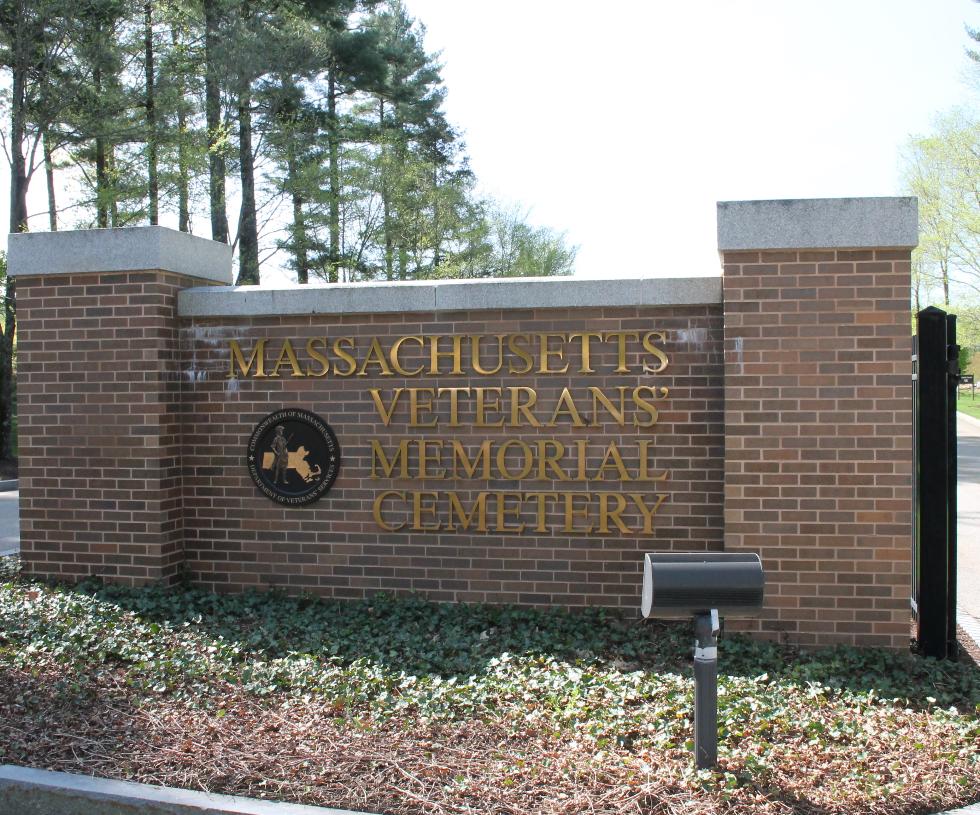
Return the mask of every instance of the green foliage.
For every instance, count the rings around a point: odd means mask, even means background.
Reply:
[[[690,628],[685,624],[640,623],[603,609],[564,612],[481,605],[440,605],[417,598],[380,596],[360,602],[338,602],[268,593],[217,595],[191,589],[133,589],[90,582],[76,589],[46,586],[17,578],[14,565],[6,565],[0,575],[0,660],[23,667],[42,654],[74,672],[123,669],[130,684],[148,694],[172,694],[209,707],[220,704],[224,683],[231,682],[258,696],[277,694],[320,697],[344,715],[369,714],[381,720],[402,714],[452,721],[483,717],[526,724],[529,720],[556,732],[571,733],[603,743],[682,747],[691,736]],[[980,675],[968,665],[943,663],[875,649],[836,648],[805,653],[732,635],[721,643],[722,734],[733,737],[731,750],[753,750],[774,740],[817,734],[835,740],[858,740],[869,715],[886,721],[890,711],[926,710],[949,726],[950,750],[979,736]]]
[[[938,118],[934,134],[910,138],[903,156],[906,190],[918,198],[920,233],[919,244],[913,254],[913,269],[917,307],[928,305],[931,290],[937,288],[941,294],[943,304],[948,305],[952,297],[980,293],[980,122],[970,110],[956,109]]]
[[[262,251],[281,252],[299,279],[352,280],[565,274],[575,259],[560,233],[533,227],[477,198],[463,143],[442,110],[446,93],[438,61],[424,49],[424,29],[397,0],[300,0],[283,4],[254,0],[150,0],[93,0],[74,6],[59,0],[43,0],[29,16],[27,28],[39,36],[20,38],[40,55],[52,49],[57,59],[40,58],[32,86],[41,89],[23,107],[28,136],[44,136],[53,146],[52,173],[70,177],[72,185],[55,182],[61,210],[71,210],[75,227],[144,224],[154,211],[179,213],[180,229],[192,229],[194,213],[209,209],[213,232],[223,241],[226,199],[239,194],[238,232],[230,236],[248,280],[256,280]],[[0,36],[0,64],[12,64],[15,36]],[[0,20],[14,19],[25,4],[0,2]]]
[[[970,368],[972,362],[973,352],[969,347],[961,344],[958,356],[958,365],[960,373],[971,373]]]
[[[488,265],[487,276],[550,276],[571,274],[577,249],[566,247],[563,236],[547,228],[535,228],[528,224],[526,215],[522,215],[515,209],[498,209],[492,212],[490,220],[490,238],[492,261]]]
[[[719,691],[720,771],[692,770],[692,688],[689,625],[638,622],[599,608],[570,612],[475,605],[442,605],[410,597],[338,602],[268,593],[216,595],[192,589],[124,588],[91,581],[75,589],[20,579],[14,559],[0,559],[0,676],[25,686],[55,680],[42,700],[25,688],[5,709],[18,716],[0,753],[27,764],[48,760],[32,739],[68,721],[90,722],[102,706],[143,711],[151,718],[175,723],[174,752],[182,779],[187,779],[180,720],[200,721],[201,756],[226,750],[230,728],[247,729],[274,718],[274,725],[246,735],[244,743],[268,755],[291,757],[282,739],[343,735],[353,750],[366,747],[360,736],[383,740],[379,756],[422,769],[454,765],[451,757],[464,755],[453,735],[471,734],[466,760],[502,768],[499,783],[540,774],[566,753],[576,774],[600,777],[600,788],[639,795],[639,784],[654,781],[698,812],[718,811],[712,804],[742,800],[746,811],[783,812],[788,792],[811,812],[820,800],[833,805],[820,812],[918,811],[924,790],[945,803],[965,802],[980,777],[980,675],[971,665],[942,663],[893,652],[839,647],[806,653],[733,635],[722,638]],[[98,774],[142,771],[136,753],[125,767],[98,765]],[[412,749],[401,742],[386,753],[384,737],[411,733]],[[270,780],[279,778],[280,765],[264,761],[256,772]],[[276,795],[308,801],[301,785]],[[527,797],[513,812],[542,811]],[[287,710],[296,726],[279,733]],[[224,788],[254,794],[251,788]]]

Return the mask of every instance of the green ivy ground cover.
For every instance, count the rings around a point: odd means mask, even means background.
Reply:
[[[941,663],[883,650],[838,648],[803,653],[734,636],[724,638],[720,650],[720,772],[696,773],[690,769],[692,685],[689,626],[643,623],[599,608],[573,613],[475,605],[441,605],[414,598],[377,597],[364,602],[335,602],[265,593],[227,596],[186,589],[130,589],[91,583],[68,589],[20,579],[10,562],[0,577],[0,672],[17,696],[4,711],[12,730],[0,729],[0,760],[309,802],[393,812],[470,811],[476,799],[490,811],[571,812],[675,811],[830,812],[919,812],[980,798],[980,674],[971,663]],[[78,738],[94,744],[99,707],[130,717],[115,736],[127,749],[81,750],[54,720],[76,705]],[[373,738],[377,758],[333,785],[313,771],[327,741],[337,747],[330,762],[353,760]],[[304,749],[308,758],[270,758],[307,741],[311,727],[319,735]],[[264,745],[248,763],[249,748],[232,748],[250,733]],[[199,751],[195,770],[179,755]],[[45,742],[46,721],[60,733]],[[271,715],[282,723],[266,733]]]

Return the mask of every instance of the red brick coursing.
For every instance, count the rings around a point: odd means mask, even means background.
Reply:
[[[724,253],[725,344],[725,549],[759,551],[767,572],[766,611],[763,619],[744,627],[804,644],[841,642],[906,647],[909,642],[911,546],[912,398],[910,320],[910,255],[908,250]]]
[[[174,579],[182,564],[181,487],[179,449],[179,359],[176,314],[177,291],[196,282],[167,272],[142,271],[21,278],[18,282],[18,401],[20,465],[21,551],[27,570],[39,576],[75,580],[91,574],[133,583]]]
[[[379,592],[419,592],[436,600],[510,602],[538,605],[600,605],[637,607],[643,552],[656,549],[720,549],[722,540],[722,324],[720,307],[565,309],[375,315],[266,317],[239,321],[194,319],[180,329],[186,376],[183,396],[185,557],[190,576],[210,587],[224,590],[276,586],[352,599]],[[266,336],[273,347],[288,337],[301,349],[311,336],[352,336],[362,349],[376,336],[385,344],[402,335],[498,334],[665,330],[669,366],[662,374],[615,374],[615,345],[607,342],[593,352],[595,374],[423,377],[359,376],[291,379],[229,379],[228,340],[239,339],[246,350]],[[375,494],[381,490],[452,490],[470,498],[480,490],[655,491],[669,494],[654,519],[654,534],[563,535],[560,512],[549,511],[552,533],[384,532],[371,516]],[[535,439],[589,440],[591,463],[611,439],[631,450],[638,438],[654,439],[653,465],[670,471],[665,484],[521,482],[466,480],[416,483],[399,479],[370,479],[370,439],[457,438],[474,454],[484,439],[506,440],[517,435],[532,443]],[[385,428],[369,395],[369,388],[521,385],[536,389],[541,404],[554,405],[562,386],[576,394],[594,385],[615,393],[616,385],[669,387],[669,397],[658,402],[659,422],[648,430],[606,422],[599,428],[572,428],[565,422],[554,428],[409,428],[403,403],[390,427]],[[282,508],[259,494],[244,467],[245,446],[252,428],[263,416],[283,406],[304,407],[322,415],[334,427],[344,454],[339,478],[325,498],[306,508]],[[450,416],[443,400],[438,413],[443,426]]]

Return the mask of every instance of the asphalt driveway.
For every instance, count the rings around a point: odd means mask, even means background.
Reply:
[[[961,623],[965,628],[972,627],[974,631],[980,630],[980,422],[960,413],[957,417],[958,485],[958,560],[957,601]],[[963,616],[970,618],[964,622]]]

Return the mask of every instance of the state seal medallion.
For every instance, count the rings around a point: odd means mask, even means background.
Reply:
[[[341,458],[340,446],[333,430],[323,418],[309,411],[288,407],[268,415],[257,424],[249,439],[246,462],[251,477],[262,493],[275,502],[288,506],[300,506],[316,501],[329,491],[338,474]]]

